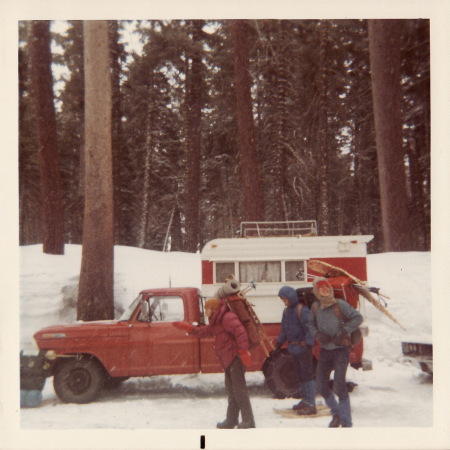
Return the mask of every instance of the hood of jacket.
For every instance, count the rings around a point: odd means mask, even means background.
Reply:
[[[323,309],[337,303],[337,301],[334,296],[334,293],[333,288],[329,282],[326,278],[319,277],[314,280],[313,285],[313,292],[316,298],[319,300],[320,306]],[[331,290],[331,294],[329,296],[325,297],[324,297],[320,295],[318,290],[318,286],[317,285],[321,282],[325,282],[329,285]]]
[[[299,303],[298,295],[297,294],[296,290],[289,286],[283,286],[279,291],[278,296],[281,297],[288,299],[290,303],[289,307],[292,308],[296,308]]]

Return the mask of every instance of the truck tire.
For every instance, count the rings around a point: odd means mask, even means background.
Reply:
[[[81,358],[83,359],[70,358],[59,365],[55,373],[53,382],[55,391],[59,398],[66,403],[89,403],[96,399],[99,395],[103,387],[106,376],[104,369],[96,359],[90,358]]]
[[[298,376],[294,369],[292,357],[286,350],[282,350],[273,356],[266,359],[262,369],[264,375],[268,386],[276,398],[299,397],[299,385]]]

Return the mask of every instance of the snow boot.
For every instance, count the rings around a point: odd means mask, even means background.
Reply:
[[[303,400],[296,404],[291,408],[294,410],[298,410],[303,409],[307,407],[311,406],[307,401]]]
[[[240,423],[237,426],[238,429],[246,429],[255,428],[255,424],[254,422],[244,421]]]
[[[221,429],[233,429],[236,427],[237,423],[238,422],[232,422],[227,419],[222,422],[217,423],[216,428]]]
[[[341,423],[340,418],[338,415],[333,415],[332,419],[329,425],[330,428],[340,427]]]
[[[316,406],[312,405],[309,405],[297,410],[297,415],[313,415],[317,414],[317,411]]]

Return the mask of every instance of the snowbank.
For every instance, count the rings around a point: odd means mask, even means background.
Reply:
[[[167,376],[127,380],[118,390],[106,392],[97,402],[85,405],[63,404],[55,395],[50,378],[46,383],[42,405],[38,408],[19,410],[17,406],[11,417],[18,421],[19,431],[89,430],[89,433],[76,433],[77,439],[69,442],[53,434],[52,445],[47,441],[40,448],[57,448],[63,442],[65,447],[79,448],[75,442],[81,439],[81,447],[93,445],[89,437],[104,430],[152,430],[146,436],[159,436],[162,429],[198,430],[194,433],[187,431],[187,439],[181,447],[173,433],[161,441],[132,439],[131,444],[118,437],[107,445],[111,448],[199,448],[200,433],[206,434],[206,448],[295,448],[333,448],[339,440],[323,441],[328,434],[329,417],[310,419],[286,419],[276,415],[272,408],[292,407],[293,399],[273,399],[266,387],[262,373],[248,373],[247,378],[259,436],[264,440],[235,441],[235,436],[215,430],[216,423],[224,418],[227,403],[222,374]],[[370,335],[365,340],[365,357],[373,361],[373,371],[349,370],[348,378],[359,385],[351,395],[354,420],[352,439],[345,441],[345,448],[385,448],[385,441],[370,441],[370,447],[366,447],[368,433],[380,427],[389,429],[389,437],[400,428],[401,442],[389,441],[387,448],[406,448],[406,438],[421,429],[413,448],[426,448],[426,430],[432,430],[433,425],[442,423],[439,415],[433,415],[433,408],[442,403],[440,399],[433,404],[433,379],[407,362],[401,353],[401,341],[416,339],[433,341],[430,253],[411,252],[368,255],[369,282],[389,296],[388,308],[408,330],[403,330],[371,305],[366,303],[365,313]],[[81,258],[81,246],[66,244],[66,254],[62,256],[43,255],[41,245],[20,247],[20,348],[32,348],[32,334],[40,328],[52,324],[75,321],[76,294]],[[164,253],[126,247],[115,247],[115,307],[117,316],[131,303],[141,289],[152,287],[201,285],[200,254]],[[322,427],[320,436],[307,434]],[[284,428],[282,434],[272,434],[276,428]],[[282,445],[273,436],[283,437]],[[100,439],[94,446],[104,444]],[[225,444],[231,438],[232,445]],[[404,434],[403,430],[414,430]]]

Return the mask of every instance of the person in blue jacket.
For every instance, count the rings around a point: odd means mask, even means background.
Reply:
[[[314,338],[309,327],[309,324],[311,311],[305,303],[303,296],[299,297],[295,289],[288,286],[283,286],[279,291],[278,295],[286,306],[283,312],[280,331],[274,352],[279,352],[283,344],[287,341],[288,345],[288,351],[294,358],[296,369],[299,375],[300,387],[302,398],[301,402],[292,407],[300,415],[313,415],[317,413],[315,396],[316,398],[315,378],[312,355],[312,347],[314,343]]]
[[[346,383],[346,373],[349,362],[350,348],[350,334],[357,329],[363,320],[362,315],[349,304],[343,300],[335,298],[332,287],[326,278],[315,278],[313,285],[313,292],[318,300],[317,310],[313,304],[310,325],[311,331],[315,338],[321,345],[316,374],[316,378],[318,390],[330,409],[333,417],[328,427],[352,427],[352,420],[350,400]],[[338,397],[337,401],[329,383],[330,375],[334,369],[334,376],[333,389]],[[343,325],[334,310],[336,303],[342,315]]]

